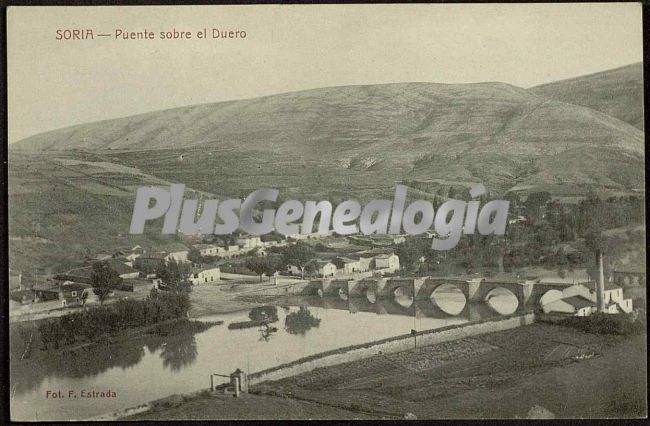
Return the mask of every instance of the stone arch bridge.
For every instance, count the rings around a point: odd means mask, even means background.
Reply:
[[[309,281],[301,291],[300,295],[311,296],[319,295],[324,298],[333,297],[348,299],[369,299],[369,294],[373,294],[375,299],[394,299],[399,294],[409,296],[416,302],[430,300],[433,293],[440,287],[444,285],[452,285],[459,289],[465,297],[467,305],[484,303],[497,288],[502,288],[511,292],[518,299],[520,310],[528,307],[537,306],[540,298],[548,291],[552,289],[562,290],[568,286],[564,283],[539,283],[535,280],[529,279],[473,277],[419,277],[413,278],[395,277],[393,278],[333,279],[321,279]]]

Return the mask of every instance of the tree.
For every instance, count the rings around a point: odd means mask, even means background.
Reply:
[[[189,250],[187,258],[190,262],[195,263],[203,263],[204,261],[203,257],[198,249],[194,247],[193,247]]]
[[[304,273],[306,265],[316,257],[313,248],[309,245],[303,242],[299,242],[289,246],[283,250],[282,255],[284,264],[297,266],[301,271],[301,279],[304,278]]]
[[[253,257],[249,257],[245,263],[246,268],[256,273],[260,278],[260,282],[262,282],[262,278],[264,274],[268,274],[271,268],[271,263],[269,258],[265,257],[260,257],[257,256]]]
[[[265,273],[269,277],[282,268],[282,258],[276,255],[274,256],[268,256],[262,257],[258,256],[247,259],[245,266],[250,270],[254,272],[260,276],[260,282],[262,281],[262,277]]]
[[[158,278],[161,280],[161,284],[168,290],[174,293],[182,293],[191,291],[191,284],[188,279],[190,273],[188,264],[183,263],[179,263],[172,259],[164,265],[164,263],[159,266],[156,273]]]
[[[529,195],[526,200],[525,204],[525,208],[526,216],[530,221],[534,223],[542,219],[543,212],[543,208],[547,202],[551,200],[551,194],[545,191],[539,192],[534,192]]]
[[[93,292],[98,296],[101,305],[106,300],[111,292],[122,283],[122,279],[116,271],[111,268],[109,264],[101,262],[93,263],[91,278],[91,284],[93,288]]]
[[[419,238],[415,238],[409,238],[404,242],[400,244],[396,247],[396,254],[399,256],[400,264],[407,268],[415,269],[417,266],[420,258],[430,256],[432,252],[429,239]]]

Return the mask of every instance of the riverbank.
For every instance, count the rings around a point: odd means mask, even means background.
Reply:
[[[20,389],[31,389],[51,375],[63,372],[73,377],[79,374],[95,374],[115,366],[127,367],[136,364],[144,354],[143,345],[147,345],[153,348],[170,338],[196,334],[223,323],[222,321],[199,321],[184,319],[177,319],[158,323],[147,326],[131,328],[112,335],[103,335],[94,340],[46,350],[42,348],[38,331],[34,325],[34,337],[28,350],[12,341],[10,355],[11,395]]]
[[[260,294],[257,294],[258,289],[261,293],[265,289],[272,289],[277,287],[267,282],[253,282],[249,283],[243,283],[231,284],[223,283],[218,285],[204,284],[195,285],[190,295],[191,307],[189,313],[191,318],[228,313],[250,309],[265,304],[270,304],[277,301],[285,300],[286,296],[277,295],[272,296]]]
[[[327,419],[403,418],[408,412],[420,419],[451,418],[509,418],[526,417],[533,405],[541,406],[558,417],[642,417],[646,415],[646,351],[645,334],[626,337],[585,333],[574,329],[544,324],[534,324],[517,328],[438,344],[398,353],[377,355],[367,359],[315,370],[297,376],[253,386],[250,395],[238,399],[231,396],[214,396],[203,394],[172,407],[162,407],[124,418],[130,420],[201,419]]]

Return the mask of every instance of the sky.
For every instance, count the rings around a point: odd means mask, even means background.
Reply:
[[[39,133],[72,125],[188,105],[262,96],[276,93],[331,86],[401,82],[464,83],[498,81],[526,87],[643,61],[641,3],[564,4],[274,5],[138,7],[10,7],[7,12],[8,100],[8,143]],[[95,37],[91,40],[56,40],[58,29],[93,29]],[[117,29],[124,32],[149,30],[155,32],[155,40],[126,40],[114,38]],[[245,39],[212,39],[212,29],[246,31]],[[160,40],[159,32],[175,29],[192,32],[193,39]],[[208,38],[196,39],[196,33],[206,27]],[[97,37],[98,32],[112,36]]]

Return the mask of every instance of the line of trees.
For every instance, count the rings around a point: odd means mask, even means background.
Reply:
[[[61,344],[70,345],[82,340],[91,341],[108,334],[113,334],[130,328],[151,325],[162,322],[186,317],[190,307],[190,302],[187,293],[161,292],[153,289],[146,300],[120,300],[112,304],[95,308],[87,311],[71,313],[52,320],[47,320],[39,324],[37,328],[40,335],[43,351],[52,347],[57,350]]]
[[[245,263],[246,268],[260,276],[260,282],[264,274],[268,276],[273,275],[276,271],[285,270],[289,265],[293,265],[301,270],[301,278],[304,278],[305,273],[312,273],[315,269],[316,251],[308,244],[300,241],[288,246],[275,249],[272,253],[267,256],[257,256],[248,258]]]
[[[568,205],[552,200],[549,192],[532,193],[523,204],[516,195],[505,194],[512,204],[510,211],[514,217],[520,209],[526,216],[527,222],[508,224],[505,236],[487,235],[465,235],[454,249],[446,252],[435,252],[430,249],[430,240],[423,238],[410,238],[395,248],[402,267],[413,272],[428,273],[446,273],[451,268],[473,271],[483,267],[494,267],[510,269],[535,265],[564,268],[582,267],[593,268],[594,253],[600,248],[607,248],[602,236],[602,231],[644,222],[644,198],[631,196],[615,197],[603,200],[592,192],[577,205]]]

